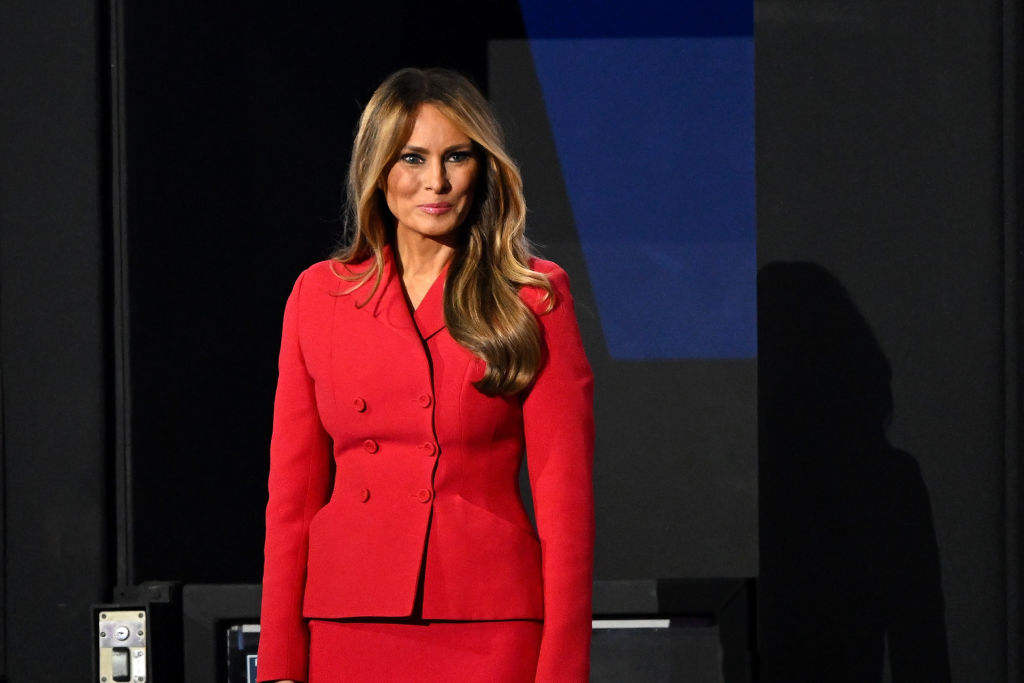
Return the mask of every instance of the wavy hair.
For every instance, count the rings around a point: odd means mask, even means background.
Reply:
[[[389,171],[411,133],[419,106],[429,102],[471,139],[480,164],[473,206],[459,231],[455,252],[444,288],[444,319],[450,334],[460,344],[485,362],[485,375],[473,385],[486,395],[512,395],[531,385],[543,362],[540,330],[534,313],[518,295],[524,285],[543,290],[548,312],[555,305],[553,290],[546,276],[528,267],[532,254],[524,233],[526,208],[519,168],[505,150],[502,130],[488,102],[470,80],[455,72],[439,68],[424,70],[407,68],[392,74],[377,88],[360,116],[349,169],[346,224],[347,240],[331,257],[345,266],[373,259],[368,269],[338,276],[355,282],[350,292],[372,282],[371,290],[362,305],[369,301],[380,286],[384,270],[384,247],[394,239],[395,221],[387,206],[383,189]]]

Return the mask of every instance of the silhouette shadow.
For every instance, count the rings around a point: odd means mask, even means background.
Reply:
[[[887,651],[892,681],[950,681],[939,558],[928,494],[915,458],[889,444],[886,431],[893,409],[890,365],[870,327],[839,280],[815,263],[773,263],[759,272],[760,551],[759,622],[762,682],[882,682]]]

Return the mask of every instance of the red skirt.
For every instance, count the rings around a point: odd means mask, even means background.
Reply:
[[[404,683],[410,681],[424,682],[497,683],[532,683],[535,677],[543,622],[530,620],[457,622],[364,622],[311,620],[309,683]]]

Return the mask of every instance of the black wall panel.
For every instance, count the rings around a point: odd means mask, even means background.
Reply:
[[[109,321],[105,307],[107,262],[105,145],[103,12],[91,2],[60,6],[13,0],[0,4],[0,481],[0,539],[2,543],[0,680],[40,683],[80,680],[89,667],[91,649],[89,604],[104,599],[109,590],[112,553],[112,469],[108,460],[109,390]]]
[[[762,629],[765,662],[788,664],[805,674],[819,664],[815,654],[855,644],[862,607],[834,603],[831,619],[849,624],[845,629],[813,622],[799,607],[778,600],[790,594],[827,602],[837,587],[871,580],[875,589],[900,587],[901,582],[867,577],[877,569],[859,538],[896,469],[923,486],[933,516],[914,523],[926,539],[931,521],[938,546],[953,680],[1007,681],[1007,503],[1006,465],[1019,454],[1004,448],[1004,363],[1014,361],[1004,350],[1004,270],[1003,191],[1002,181],[1002,3],[974,1],[822,3],[765,0],[756,5],[759,258],[762,263],[806,261],[825,270],[791,287],[791,306],[813,319],[808,302],[824,296],[821,286],[845,288],[891,367],[892,414],[889,442],[907,454],[888,458],[875,477],[863,477],[873,462],[868,447],[819,448],[803,469],[762,459]],[[831,478],[839,496],[814,506],[799,484]],[[808,542],[816,532],[830,539],[799,560],[800,572],[785,572],[794,562],[783,550]],[[910,514],[891,507],[873,537],[880,544]],[[921,638],[936,604],[934,596],[911,617],[909,626]],[[835,307],[805,331],[820,344],[826,343]],[[835,361],[851,372],[871,370],[849,352]],[[880,624],[893,617],[879,607],[871,617],[877,643]],[[780,355],[762,356],[763,373],[777,368]],[[887,609],[908,598],[904,589],[882,601]],[[943,680],[920,672],[903,680]],[[804,439],[821,432],[821,424],[804,429]],[[903,504],[920,488],[918,484],[904,489]],[[790,273],[807,275],[809,266],[789,266]],[[777,294],[780,270],[769,273]],[[795,471],[799,478],[780,482],[778,477]],[[791,675],[787,680],[824,680]],[[784,631],[792,642],[778,641]]]

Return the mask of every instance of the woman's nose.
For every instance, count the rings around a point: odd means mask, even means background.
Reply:
[[[426,188],[435,192],[443,192],[448,190],[448,182],[447,171],[445,165],[440,159],[429,164],[426,176]]]

